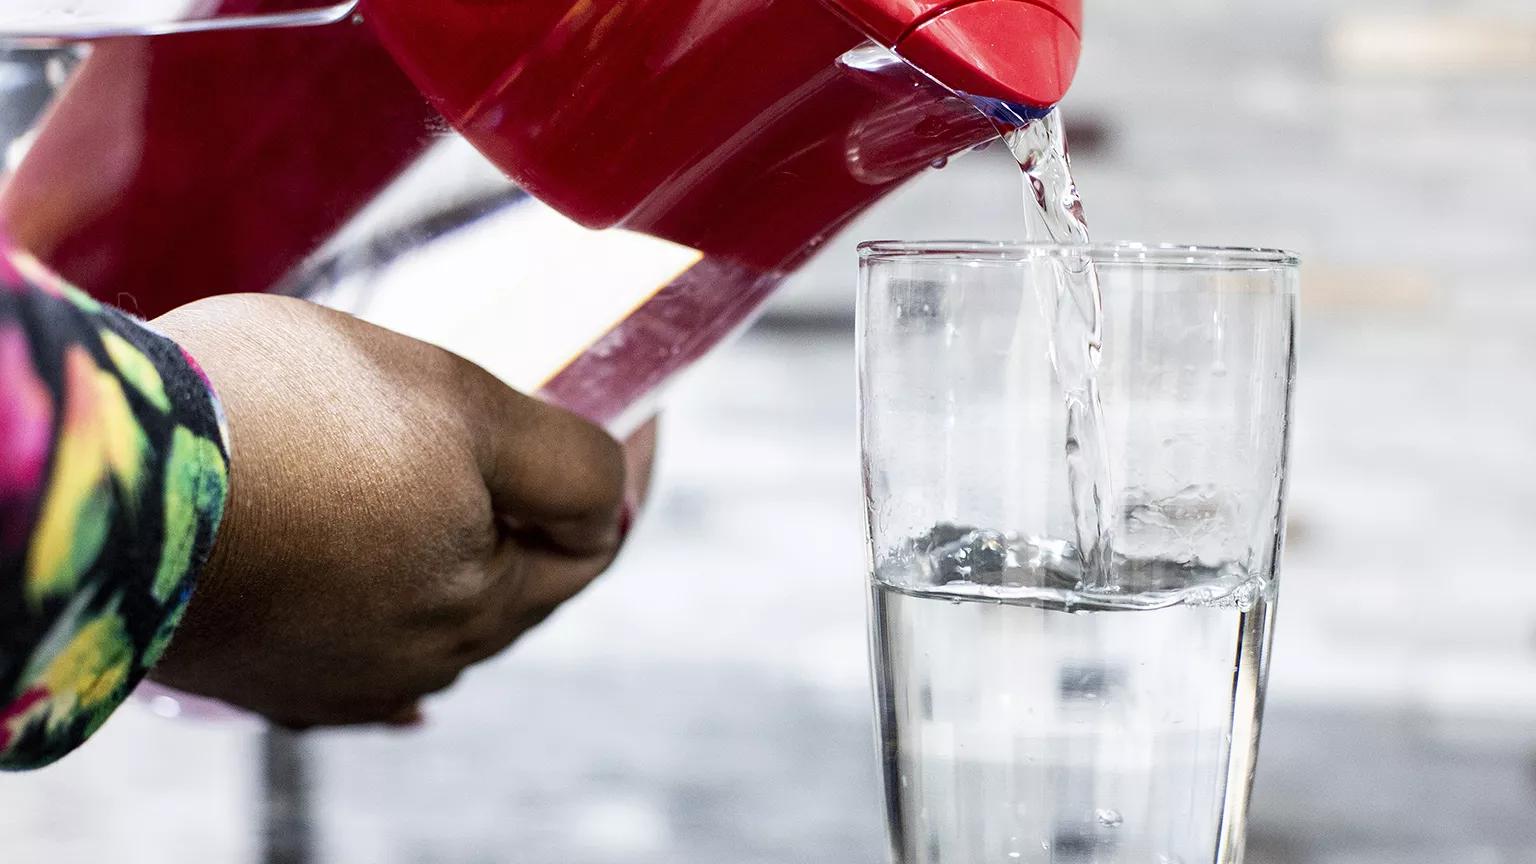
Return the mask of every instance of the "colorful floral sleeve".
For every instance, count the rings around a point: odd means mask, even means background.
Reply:
[[[57,280],[32,258],[8,248],[0,237],[0,769],[26,769],[50,763],[77,747],[102,724],[162,654],[190,596],[197,570],[206,558],[221,519],[227,487],[227,452],[217,400],[195,363],[171,341]]]

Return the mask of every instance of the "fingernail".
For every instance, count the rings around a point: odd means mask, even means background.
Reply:
[[[626,498],[622,505],[619,520],[619,535],[621,544],[630,534],[634,522],[636,507],[630,499]]]

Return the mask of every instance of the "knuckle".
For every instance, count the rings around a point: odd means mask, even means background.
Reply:
[[[573,500],[573,509],[584,512],[601,511],[617,507],[622,499],[625,476],[625,462],[622,446],[599,427],[584,422],[577,426],[571,438],[573,457],[567,478],[568,490]]]
[[[473,624],[480,614],[486,597],[496,589],[491,576],[478,567],[460,567],[419,586],[419,594],[407,619],[419,629],[457,632]]]
[[[456,395],[458,404],[466,406],[466,417],[471,426],[501,433],[515,433],[525,430],[533,419],[528,408],[543,404],[511,387],[481,366],[451,352],[440,351],[440,359],[447,367],[452,389]]]

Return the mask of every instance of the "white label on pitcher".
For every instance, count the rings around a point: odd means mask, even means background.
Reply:
[[[622,320],[703,257],[697,250],[645,235],[618,230],[593,231],[576,224],[542,204],[529,200],[491,215],[401,256],[364,285],[347,288],[356,298],[339,305],[376,324],[437,345],[469,359],[522,392],[533,392]]]

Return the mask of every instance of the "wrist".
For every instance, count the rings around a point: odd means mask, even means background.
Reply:
[[[227,335],[219,332],[218,322],[207,316],[174,311],[145,325],[175,346],[185,372],[182,381],[199,386],[224,459],[224,490],[212,528],[188,574],[190,596],[173,639],[149,676],[158,682],[193,691],[199,690],[195,673],[196,665],[187,662],[205,654],[223,627],[218,599],[223,584],[229,581],[230,562],[239,559],[229,551],[236,543],[239,519],[235,491],[238,487],[235,453],[237,442],[229,420],[228,405],[220,394],[225,391],[217,372]],[[195,671],[189,679],[187,669]],[[199,394],[188,392],[189,399]]]

